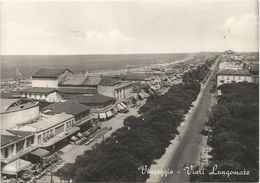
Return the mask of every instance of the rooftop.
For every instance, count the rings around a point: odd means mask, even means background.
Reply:
[[[42,93],[47,94],[57,91],[57,89],[55,88],[38,87],[33,87],[29,88],[26,88],[20,91],[20,93]]]
[[[217,75],[227,75],[242,76],[248,76],[250,75],[249,70],[242,70],[244,69],[237,70],[228,69],[224,70],[218,71]]]
[[[66,101],[64,102],[59,102],[51,104],[43,108],[43,111],[46,111],[47,114],[59,114],[63,112],[69,114],[73,115],[80,114],[82,112],[91,110],[89,109],[91,108],[87,106],[79,103],[75,101]]]
[[[2,113],[8,110],[9,107],[16,102],[20,100],[21,99],[5,99],[1,98],[1,113]]]
[[[69,99],[73,100],[77,101],[77,102],[89,105],[96,104],[103,104],[108,102],[112,102],[114,99],[111,97],[106,96],[96,93],[98,94],[90,95],[89,96],[83,95],[71,96],[71,98]]]
[[[60,87],[59,86],[58,91],[64,94],[93,94],[97,93],[96,88],[90,87],[83,87],[85,88],[81,87],[79,88],[77,87]]]
[[[25,131],[10,130],[6,130],[7,132],[2,134],[1,135],[1,147],[13,142],[18,141],[23,138],[29,136],[33,134],[33,132]],[[2,133],[2,131],[0,132]]]
[[[41,119],[34,123],[23,125],[25,126],[21,126],[18,128],[22,130],[21,131],[25,130],[26,131],[39,131],[47,129],[57,125],[63,122],[72,118],[73,118],[73,116],[69,114],[62,113],[60,114],[51,115],[43,119]]]
[[[36,72],[32,75],[32,78],[58,78],[61,74],[67,70],[71,72],[70,70],[66,68],[67,69],[61,68],[42,68]]]
[[[30,101],[32,100],[22,99],[1,99],[1,113],[5,113],[17,111],[22,110],[38,105],[38,102]]]
[[[80,85],[85,86],[97,86],[100,82],[102,78],[101,76],[90,76],[84,75],[86,76],[80,75],[75,75],[75,76],[70,78],[70,79],[63,81],[59,84],[62,86],[63,85],[69,85],[76,86]]]
[[[121,81],[116,79],[114,79],[110,77],[106,77],[108,76],[104,77],[103,77],[99,84],[99,85],[106,86],[111,86],[121,83]]]

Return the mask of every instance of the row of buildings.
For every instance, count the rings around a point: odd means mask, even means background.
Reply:
[[[44,159],[48,154],[50,156],[60,148],[69,143],[73,136],[79,137],[92,131],[103,121],[113,118],[119,112],[127,112],[128,108],[133,104],[148,97],[152,93],[156,92],[163,87],[168,86],[176,82],[182,82],[182,73],[196,66],[202,62],[190,64],[177,64],[173,67],[150,67],[136,72],[107,75],[98,75],[82,73],[74,73],[70,69],[52,68],[42,68],[33,74],[30,82],[31,86],[21,88],[13,98],[1,98],[1,155],[2,173],[8,175],[17,175],[33,163],[33,157],[38,157],[38,159]]]
[[[37,156],[41,159],[44,153],[50,155],[61,147],[69,143],[73,136],[82,136],[82,134],[87,133],[92,129],[97,128],[99,122],[110,119],[119,112],[126,112],[129,107],[134,103],[149,96],[143,89],[142,83],[129,80],[116,79],[111,77],[80,74],[76,74],[68,69],[52,68],[43,68],[33,74],[31,80],[31,86],[20,90],[16,96],[12,98],[1,98],[1,173],[7,175],[17,175],[33,163],[31,156]]]
[[[244,82],[259,83],[259,65],[258,60],[256,61],[249,61],[240,54],[234,52],[229,50],[222,56],[222,60],[219,64],[219,69],[217,73],[216,80],[217,87],[223,84],[230,83]],[[221,94],[219,90],[217,94]]]

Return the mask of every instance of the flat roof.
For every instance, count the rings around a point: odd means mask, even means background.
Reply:
[[[1,135],[1,147],[13,142],[18,141],[21,139],[26,137],[29,136],[33,135],[33,132],[27,131],[10,130],[6,130],[6,133],[2,134]]]
[[[27,128],[22,128],[27,126],[29,127],[28,130],[31,126],[32,127],[36,130],[39,131],[47,129],[57,125],[63,122],[72,118],[73,118],[73,115],[64,113],[59,113],[61,114],[57,114],[46,117],[48,118],[42,119],[41,119],[35,122],[36,123],[27,124],[23,126],[22,126],[18,128],[25,129]]]
[[[227,70],[222,70],[217,72],[217,75],[225,75],[240,76],[249,76],[250,74],[249,70],[245,70],[241,69],[237,70],[229,69],[225,69]]]

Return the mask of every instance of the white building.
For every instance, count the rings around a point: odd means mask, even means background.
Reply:
[[[220,62],[219,65],[219,70],[224,70],[229,69],[238,70],[243,69],[243,65],[242,62],[230,61],[223,61],[225,62]]]
[[[80,128],[75,126],[75,119],[73,115],[62,113],[58,114],[52,115],[46,115],[42,116],[42,118],[37,121],[33,123],[27,124],[14,128],[14,130],[16,130],[28,132],[34,132],[35,134],[34,140],[35,144],[39,147],[47,148],[51,150],[55,149],[55,144],[64,139],[65,139],[80,130]]]
[[[222,70],[217,73],[217,86],[219,86],[226,83],[230,83],[245,82],[252,82],[252,78],[250,73],[249,70],[236,70],[228,69],[226,70]]]
[[[39,103],[37,102],[20,99],[1,99],[1,129],[9,129],[14,127],[22,123],[30,121],[35,119],[38,118],[39,114]]]
[[[98,85],[97,88],[97,92],[103,95],[111,97],[115,99],[116,99],[116,103],[119,102],[126,102],[124,103],[129,104],[132,102],[133,94],[133,87],[131,82],[127,81],[121,81],[113,79],[109,77],[104,77]]]
[[[57,102],[62,100],[62,97],[59,91],[55,88],[36,87],[35,87],[31,87],[33,88],[26,88],[20,91],[19,94],[21,98],[26,98],[34,100],[50,102],[49,103]]]
[[[57,88],[59,83],[70,78],[74,75],[74,73],[68,69],[58,68],[42,68],[36,72],[32,75],[32,87],[42,87],[53,88]]]

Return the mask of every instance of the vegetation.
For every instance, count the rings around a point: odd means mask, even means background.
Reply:
[[[183,120],[185,112],[187,113],[192,103],[196,98],[200,90],[200,86],[199,82],[203,80],[203,77],[199,76],[199,80],[183,84],[176,85],[170,88],[168,92],[160,97],[156,95],[149,97],[146,104],[140,108],[140,113],[143,114],[139,117],[130,116],[124,120],[124,127],[114,132],[111,136],[101,143],[96,146],[92,151],[85,151],[83,155],[78,156],[74,164],[67,164],[59,170],[56,175],[67,180],[70,178],[77,182],[132,182],[137,182],[144,181],[150,176],[146,174],[143,175],[139,169],[137,168],[143,165],[147,165],[148,169],[152,165],[154,160],[160,158],[165,152],[166,148],[178,133],[177,128]],[[207,73],[202,72],[196,72],[204,75]],[[201,71],[202,66],[197,69]]]
[[[205,175],[195,175],[191,176],[191,181],[210,182],[210,181],[223,182],[258,182],[258,177],[259,161],[258,157],[259,147],[259,134],[258,136],[259,128],[259,96],[258,85],[250,83],[234,83],[222,85],[220,88],[222,92],[222,96],[218,99],[218,103],[214,107],[210,114],[208,123],[212,130],[210,134],[208,143],[213,149],[211,152],[212,157],[209,164],[205,169]],[[234,175],[229,177],[221,175],[208,175],[214,165],[218,165],[218,169],[227,171],[234,170],[246,170],[250,171],[250,176],[240,175]]]

